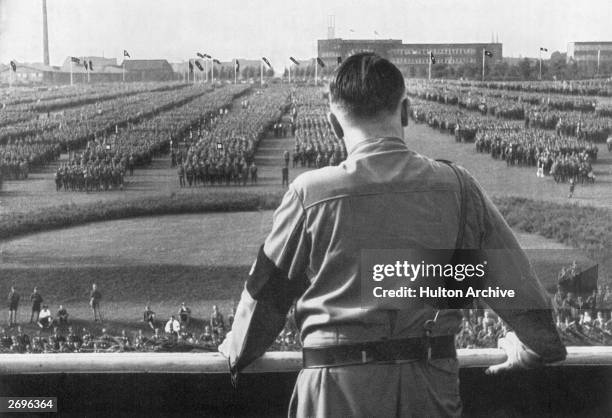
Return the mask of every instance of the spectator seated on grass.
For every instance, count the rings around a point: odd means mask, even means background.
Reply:
[[[43,329],[50,329],[53,324],[53,318],[50,310],[49,309],[48,305],[43,305],[42,309],[40,312],[38,322],[38,326]]]

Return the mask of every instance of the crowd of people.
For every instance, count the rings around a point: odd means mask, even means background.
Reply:
[[[76,152],[69,162],[60,166],[55,175],[56,189],[67,191],[95,191],[124,189],[124,176],[128,173],[132,175],[135,167],[148,165],[155,157],[168,152],[175,135],[184,133],[205,119],[207,114],[215,113],[220,108],[227,107],[234,97],[243,93],[248,88],[243,86],[228,86],[213,91],[191,100],[184,104],[169,109],[139,123],[129,123],[122,130],[118,127],[112,132],[88,141],[84,149],[80,150],[80,154]]]
[[[149,127],[148,122],[165,113],[203,96],[214,95],[216,91],[190,87],[178,84],[172,88],[147,90],[142,92],[120,96],[116,98],[74,107],[68,107],[58,112],[41,114],[38,118],[25,120],[2,128],[0,135],[0,167],[5,179],[19,179],[14,174],[16,165],[25,162],[31,166],[41,166],[57,160],[62,151],[80,149],[90,140],[108,136],[113,133],[130,137],[130,147],[147,148],[151,142],[156,143],[160,141],[151,134],[139,143],[134,130],[129,133],[119,132],[119,127],[144,126]],[[236,92],[249,88],[245,86],[227,86],[218,90]],[[157,123],[160,132],[166,125]],[[163,137],[162,141],[168,142],[169,137]],[[173,122],[168,127],[176,127]],[[178,116],[177,121],[183,120]]]
[[[169,351],[215,351],[232,327],[234,318],[234,307],[226,318],[215,304],[208,318],[193,318],[191,308],[184,301],[170,318],[159,318],[149,303],[145,306],[141,320],[134,319],[138,330],[129,333],[124,329],[114,333],[107,328],[100,308],[102,295],[100,291],[94,283],[89,294],[89,304],[91,308],[94,323],[99,323],[104,327],[97,333],[94,327],[79,327],[75,324],[83,324],[83,320],[76,321],[70,317],[67,308],[60,304],[55,317],[36,287],[30,296],[31,312],[28,324],[36,326],[38,330],[32,335],[25,332],[23,324],[18,321],[18,313],[21,297],[13,286],[8,296],[9,308],[8,328],[0,329],[0,353],[63,353],[86,352]],[[272,349],[278,351],[295,350],[300,348],[299,330],[290,312],[286,325],[277,338]]]
[[[408,94],[419,99],[457,107],[471,111],[478,112],[484,116],[494,116],[504,119],[524,120],[526,127],[555,130],[558,135],[573,136],[590,141],[603,142],[612,134],[612,118],[606,116],[607,109],[606,105],[602,107],[593,97],[570,97],[559,94],[521,93],[504,93],[473,87],[468,89],[446,81],[442,82],[430,83],[423,81],[412,81],[408,87]]]
[[[612,345],[612,288],[607,285],[600,285],[590,293],[587,291],[579,292],[571,285],[580,272],[575,261],[570,266],[562,268],[558,276],[558,283],[557,290],[553,298],[553,303],[557,313],[557,326],[564,340],[567,345]]]
[[[569,137],[559,138],[548,131],[534,129],[514,130],[510,131],[506,130],[491,129],[478,131],[475,137],[475,147],[477,152],[490,154],[492,158],[506,161],[508,166],[520,166],[537,167],[536,175],[539,177],[552,176],[556,182],[569,182],[572,178],[574,182],[582,184],[595,181],[592,164],[596,160],[598,148],[590,142]]]
[[[612,96],[612,82],[608,79],[592,79],[590,80],[550,81],[539,81],[535,82],[529,81],[488,81],[484,82],[469,80],[443,80],[442,83],[467,88],[484,88],[492,90],[524,92],[529,92],[541,94],[560,94],[570,96],[574,95],[583,96]]]
[[[224,185],[236,185],[257,184],[258,168],[254,161],[254,155],[260,140],[269,129],[278,128],[282,116],[286,111],[290,102],[290,90],[284,86],[273,86],[264,91],[257,91],[242,99],[239,106],[222,108],[211,118],[202,121],[184,134],[182,141],[188,147],[172,149],[172,163],[176,164],[180,187]]]
[[[73,320],[64,305],[60,304],[54,316],[38,289],[34,288],[29,298],[31,308],[28,324],[34,324],[38,330],[32,335],[26,333],[23,326],[18,320],[18,313],[21,297],[14,286],[8,296],[9,313],[8,328],[0,329],[0,353],[81,352],[158,351],[215,351],[232,327],[235,313],[233,307],[226,318],[215,304],[209,316],[197,318],[193,316],[191,308],[184,302],[168,318],[159,318],[150,304],[145,305],[141,319],[134,318],[134,331],[128,332],[124,330],[111,332],[101,314],[102,293],[94,283],[88,296],[93,322],[105,327],[98,331],[92,326],[78,327],[87,320]],[[612,345],[612,286],[601,285],[588,294],[578,294],[566,286],[581,272],[574,261],[571,265],[562,268],[559,274],[557,291],[552,297],[558,329],[565,345]],[[470,309],[462,309],[463,321],[455,339],[456,348],[495,348],[499,338],[506,334],[508,327],[496,314],[477,300]],[[293,351],[301,349],[300,333],[292,309],[287,316],[285,327],[279,334],[271,348],[272,351]]]
[[[328,105],[325,98],[319,89],[311,87],[300,87],[295,91],[292,102],[291,113],[292,121],[295,127],[295,145],[292,162],[294,168],[298,166],[318,168],[337,165],[346,159],[347,154],[344,142],[334,136],[327,120],[326,115]]]
[[[572,188],[577,184],[594,183],[596,179],[592,164],[596,162],[599,150],[596,143],[612,132],[612,119],[598,116],[593,112],[554,110],[566,103],[567,107],[580,106],[584,99],[573,98],[574,102],[557,99],[554,103],[548,99],[545,105],[525,105],[516,97],[491,98],[488,92],[476,91],[459,91],[456,85],[450,88],[437,85],[430,86],[422,81],[412,85],[411,114],[416,122],[426,123],[431,127],[453,134],[457,142],[474,142],[477,152],[490,154],[492,158],[504,160],[508,166],[538,167],[535,171],[537,177],[551,176],[556,182],[569,182]],[[502,110],[509,113],[516,112],[516,121],[509,117],[493,117],[501,99],[506,105]],[[520,93],[519,95],[538,95],[535,93]],[[524,100],[534,102],[534,97]]]

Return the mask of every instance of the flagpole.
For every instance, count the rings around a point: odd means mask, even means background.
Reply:
[[[70,59],[70,84],[72,87],[73,83],[73,65],[72,56]]]
[[[318,86],[318,56],[316,60],[315,58],[315,86]]]
[[[122,77],[124,83],[125,81],[125,55],[124,53],[124,58],[122,64]]]
[[[212,83],[214,86],[214,59],[211,63],[211,69]]]
[[[236,60],[235,58],[234,67],[234,84],[237,84],[237,71]]]
[[[542,50],[540,47],[539,54],[539,79],[541,82],[542,78],[542,53],[541,55]]]
[[[600,67],[600,54],[601,50],[599,49],[598,48],[597,63],[597,75],[599,75]]]
[[[483,49],[482,54],[482,82],[484,82],[485,74],[485,49]]]
[[[428,70],[429,70],[428,75],[428,79],[430,82],[431,78],[432,62],[431,56],[432,52],[430,50],[429,52],[429,66]]]

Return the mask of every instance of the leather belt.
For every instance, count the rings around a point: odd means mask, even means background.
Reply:
[[[421,338],[417,337],[404,339],[385,340],[352,344],[303,348],[303,368],[329,367],[384,362],[389,362],[449,358],[456,358],[455,340],[454,335],[448,335],[428,338]]]

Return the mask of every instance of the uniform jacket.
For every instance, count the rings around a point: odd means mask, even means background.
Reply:
[[[459,228],[461,197],[459,182],[452,168],[411,151],[400,138],[377,138],[364,141],[349,150],[348,158],[339,166],[327,167],[302,174],[290,186],[274,215],[272,230],[261,249],[246,282],[227,343],[233,370],[240,370],[264,353],[283,327],[290,307],[295,300],[295,318],[300,329],[303,345],[308,347],[423,336],[423,323],[434,316],[435,309],[417,299],[407,299],[404,309],[390,310],[370,305],[364,309],[360,303],[360,254],[363,249],[423,248],[436,249],[454,248]],[[478,184],[464,169],[459,169],[465,179],[464,195],[467,220],[464,231],[463,248],[479,249],[488,261],[489,271],[483,285],[515,290],[516,298],[485,300],[517,334],[521,341],[548,362],[563,360],[566,354],[553,321],[550,301],[508,225]],[[455,334],[460,328],[461,314],[459,310],[442,310],[437,320],[433,335]]]

